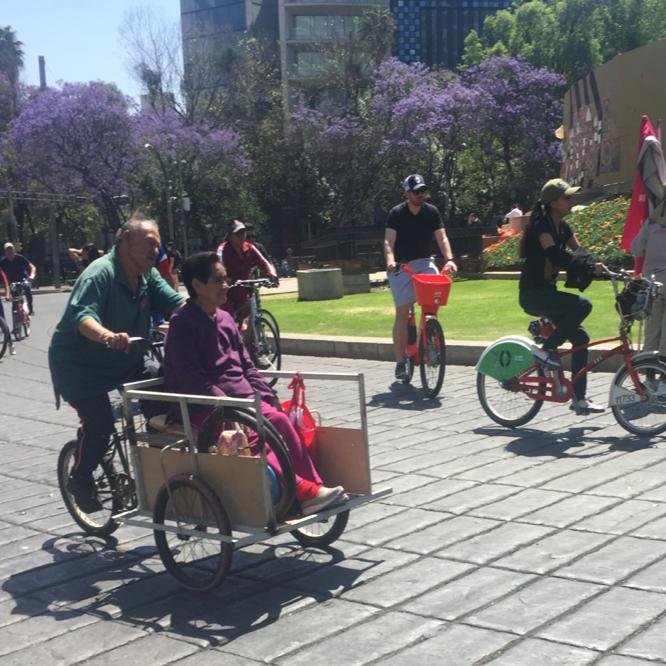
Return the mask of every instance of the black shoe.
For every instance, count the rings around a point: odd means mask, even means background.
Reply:
[[[395,370],[395,378],[399,380],[405,380],[407,377],[406,366],[404,362],[397,362]]]
[[[101,511],[103,507],[97,496],[92,478],[87,482],[82,481],[73,476],[70,476],[66,489],[73,497],[79,509],[85,513],[89,514]]]

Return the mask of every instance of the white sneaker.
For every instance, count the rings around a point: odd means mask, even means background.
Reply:
[[[570,409],[580,415],[583,415],[591,413],[601,413],[605,411],[605,407],[595,403],[587,397],[577,399],[574,397],[571,402]]]
[[[556,357],[552,351],[543,349],[536,346],[532,346],[531,351],[536,361],[549,368],[555,369],[559,369],[562,367],[560,361]]]
[[[349,498],[342,486],[331,487],[321,486],[314,497],[308,500],[301,501],[301,509],[304,516],[310,515],[319,511],[347,501]]]

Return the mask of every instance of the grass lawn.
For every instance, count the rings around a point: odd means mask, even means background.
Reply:
[[[386,289],[366,294],[347,295],[340,299],[321,301],[298,301],[295,294],[262,296],[263,306],[275,315],[283,332],[346,336],[351,337],[390,337],[393,318],[393,306],[390,292]],[[516,334],[527,335],[527,325],[532,318],[523,313],[518,304],[518,280],[481,280],[461,279],[454,282],[447,306],[440,310],[439,316],[449,340],[492,340],[503,335]],[[583,295],[593,302],[593,310],[584,325],[592,339],[616,335],[619,318],[615,312],[612,287],[610,281],[594,281]]]

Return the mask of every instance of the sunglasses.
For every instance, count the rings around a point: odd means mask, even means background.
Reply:
[[[425,189],[421,189],[419,190],[414,190],[411,192],[413,195],[420,196],[425,196],[427,192],[427,190]]]

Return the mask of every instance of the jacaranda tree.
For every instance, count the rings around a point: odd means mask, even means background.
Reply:
[[[35,95],[27,101],[9,130],[9,142],[17,164],[16,177],[25,183],[36,182],[41,189],[52,193],[84,195],[94,199],[111,229],[117,229],[121,220],[118,196],[127,193],[131,173],[137,161],[130,117],[131,100],[112,85],[96,82],[84,84],[66,84],[59,90],[47,90]]]

